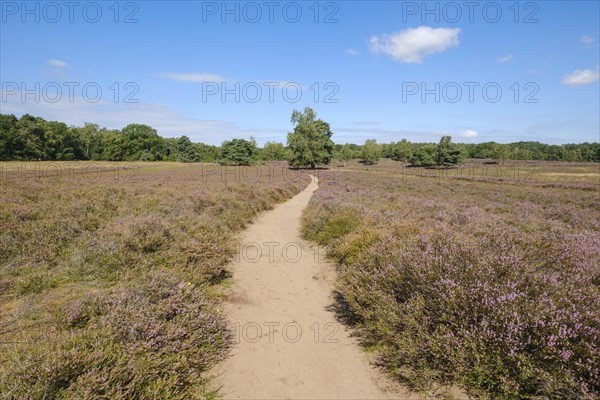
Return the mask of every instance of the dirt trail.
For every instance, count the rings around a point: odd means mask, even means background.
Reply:
[[[231,322],[237,326],[237,342],[229,358],[213,371],[213,382],[226,399],[408,399],[419,398],[392,385],[371,366],[365,354],[346,330],[326,308],[332,303],[331,292],[334,267],[324,262],[321,255],[316,254],[316,248],[300,238],[300,217],[310,198],[319,185],[314,177],[309,186],[290,200],[263,214],[241,236],[241,256],[233,264],[233,283],[227,294],[228,300],[224,310]]]

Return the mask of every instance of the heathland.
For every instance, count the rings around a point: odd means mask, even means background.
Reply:
[[[294,195],[309,183],[309,178],[280,166],[220,169],[206,164],[45,163],[0,163],[2,174],[0,185],[0,392],[7,398],[178,398],[185,399],[206,397],[203,373],[225,355],[231,340],[231,333],[219,308],[219,288],[228,276],[226,266],[235,251],[235,234],[246,226],[256,214]]]
[[[439,384],[456,384],[474,396],[508,399],[537,398],[596,398],[600,393],[600,170],[598,164],[510,163],[503,165],[469,164],[457,169],[436,170],[406,167],[387,161],[375,166],[366,166],[355,163],[339,171],[334,178],[321,183],[303,216],[304,236],[327,247],[329,256],[338,264],[337,292],[340,317],[356,328],[365,346],[373,350],[391,374],[414,389],[427,392]]]
[[[346,166],[313,171],[321,180],[301,218],[303,236],[325,248],[330,259],[336,264],[334,304],[325,304],[345,323],[389,375],[417,392],[430,393],[440,387],[458,387],[475,397],[506,399],[537,398],[592,399],[600,395],[600,267],[600,171],[598,163],[516,162],[493,164],[472,160],[457,168],[418,168],[385,158],[373,166],[351,160]],[[212,164],[80,162],[0,162],[0,392],[8,398],[210,398],[217,395],[207,385],[207,370],[225,358],[232,345],[233,329],[222,294],[231,284],[229,263],[236,252],[236,237],[260,213],[300,192],[310,181],[305,171],[289,169],[285,163],[244,167],[224,167]]]

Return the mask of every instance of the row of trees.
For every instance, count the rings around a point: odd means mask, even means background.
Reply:
[[[88,122],[82,127],[70,127],[61,122],[49,121],[26,114],[19,118],[12,115],[0,114],[0,160],[94,160],[129,161],[219,162],[223,164],[244,165],[260,161],[279,160],[288,160],[291,166],[310,167],[328,164],[334,157],[344,163],[349,160],[358,158],[369,165],[375,163],[381,158],[388,158],[421,166],[447,166],[459,163],[466,158],[482,158],[502,161],[509,160],[600,161],[600,143],[549,145],[537,142],[520,142],[505,144],[490,142],[475,144],[454,144],[449,136],[442,137],[439,143],[412,143],[405,139],[396,142],[381,144],[370,138],[362,145],[351,144],[335,145],[331,139],[333,134],[328,123],[316,117],[315,111],[308,107],[301,111],[294,111],[291,118],[294,129],[287,135],[287,143],[268,142],[261,148],[257,147],[255,139],[234,139],[215,146],[193,142],[186,136],[175,138],[163,138],[150,126],[132,123],[121,130],[110,130]]]
[[[336,147],[335,158],[344,163],[351,159],[359,158],[364,164],[375,164],[381,158],[389,158],[398,161],[410,162],[412,165],[429,167],[432,166],[450,166],[464,162],[464,152],[460,145],[452,143],[451,136],[443,136],[438,144],[428,143],[411,143],[405,139],[395,143],[387,144],[378,144],[375,139],[369,139],[361,146],[347,144]]]
[[[366,140],[362,146],[353,144],[337,145],[334,152],[335,158],[344,163],[351,159],[360,159],[367,164],[374,164],[381,158],[387,158],[398,161],[409,162],[414,165],[423,166],[446,166],[461,163],[465,158],[486,159],[492,159],[500,163],[506,160],[535,160],[585,162],[600,161],[600,143],[590,143],[555,145],[549,145],[537,142],[518,142],[506,144],[491,142],[472,144],[452,143],[450,136],[444,136],[437,145],[433,143],[412,143],[405,139],[397,142],[378,144],[375,139]]]

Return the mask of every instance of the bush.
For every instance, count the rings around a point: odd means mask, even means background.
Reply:
[[[223,165],[250,165],[253,161],[253,155],[256,147],[254,142],[243,140],[245,139],[235,139],[223,142],[220,151],[218,162]]]

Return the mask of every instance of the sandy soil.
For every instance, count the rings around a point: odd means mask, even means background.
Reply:
[[[362,351],[346,329],[328,309],[333,302],[331,295],[334,266],[324,262],[322,251],[300,238],[300,216],[319,184],[315,177],[312,183],[303,191],[290,200],[263,214],[240,237],[240,255],[233,264],[233,284],[227,291],[227,300],[224,311],[236,328],[237,343],[228,359],[215,368],[212,374],[212,382],[225,399],[414,399],[421,398],[403,390],[386,379],[369,363],[369,355]]]

